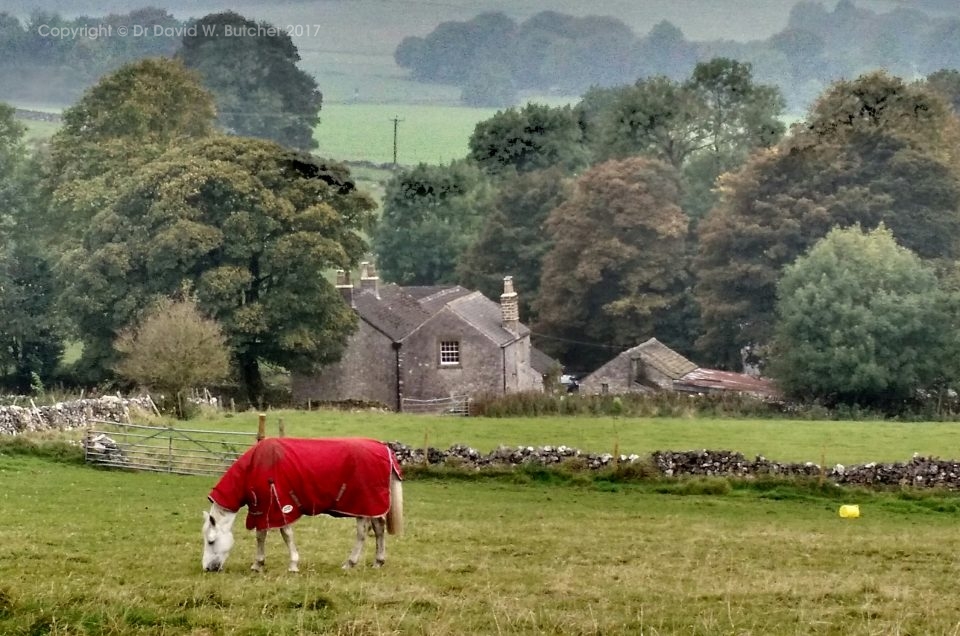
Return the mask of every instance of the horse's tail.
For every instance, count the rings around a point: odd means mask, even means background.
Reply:
[[[391,471],[390,492],[390,507],[386,517],[387,531],[390,535],[398,534],[402,534],[403,528],[403,499],[402,482],[395,472]]]

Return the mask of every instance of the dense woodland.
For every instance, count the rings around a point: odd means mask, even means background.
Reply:
[[[47,144],[28,147],[11,107],[0,107],[0,316],[1,361],[8,385],[34,392],[53,382],[114,385],[134,382],[174,392],[190,383],[222,381],[229,375],[251,401],[263,400],[265,370],[313,371],[338,358],[357,320],[330,283],[329,273],[374,257],[385,280],[403,284],[459,283],[498,298],[503,275],[513,275],[537,344],[579,373],[654,335],[704,365],[735,369],[751,364],[773,375],[792,397],[897,410],[927,398],[941,401],[960,380],[960,119],[960,72],[943,68],[918,81],[877,70],[829,85],[801,120],[788,128],[782,123],[787,101],[778,87],[758,81],[750,64],[723,56],[698,62],[681,79],[659,75],[586,91],[576,106],[507,108],[476,126],[466,157],[448,164],[399,168],[389,182],[379,216],[374,201],[358,189],[345,166],[310,155],[310,133],[320,106],[319,90],[297,70],[298,53],[281,33],[236,52],[236,38],[186,38],[176,56],[136,60],[104,76],[63,114],[63,126]],[[290,104],[290,118],[273,118],[245,131],[224,106],[249,97],[251,63],[289,81],[256,83],[255,103]],[[150,377],[160,365],[137,365],[131,356],[173,357],[175,350],[198,373],[201,360],[220,360],[206,375]],[[67,342],[82,342],[82,358],[66,370],[59,362]],[[209,25],[242,24],[244,19],[231,13],[204,17]]]

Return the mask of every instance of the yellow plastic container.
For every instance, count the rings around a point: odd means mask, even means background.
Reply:
[[[859,518],[860,512],[859,505],[841,505],[839,509],[839,516],[842,518]]]

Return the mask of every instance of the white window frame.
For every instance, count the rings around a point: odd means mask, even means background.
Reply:
[[[461,351],[460,340],[441,340],[439,344],[439,362],[442,367],[447,367],[460,366],[461,362]]]

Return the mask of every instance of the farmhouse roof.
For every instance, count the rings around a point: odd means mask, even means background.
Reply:
[[[456,298],[447,303],[447,307],[465,321],[470,323],[491,340],[501,346],[508,344],[530,333],[529,328],[521,324],[517,335],[503,327],[500,305],[485,297],[479,292],[472,292],[467,295]]]
[[[458,285],[451,286],[417,286],[403,287],[402,289],[416,299],[423,308],[431,314],[435,313],[441,309],[451,301],[471,293],[471,291],[463,288]]]
[[[697,369],[697,365],[680,354],[666,346],[655,338],[651,338],[645,342],[623,353],[632,359],[641,358],[645,364],[655,369],[673,380],[678,380],[686,374]]]
[[[431,315],[414,297],[405,292],[403,288],[393,284],[379,286],[378,294],[371,290],[354,290],[353,305],[360,316],[375,328],[387,335],[393,342],[398,342],[428,319]]]
[[[563,367],[559,362],[542,351],[535,347],[531,347],[531,354],[530,363],[532,368],[542,375],[546,375],[557,371]]]
[[[470,324],[496,344],[503,346],[530,334],[530,329],[521,323],[516,334],[504,328],[501,305],[478,292],[466,289],[458,285],[436,286],[400,286],[391,283],[368,288],[352,288],[352,303],[361,318],[395,342],[400,342],[442,309],[447,308],[461,319]],[[546,374],[560,367],[560,363],[536,348],[531,347],[531,366],[541,374]]]

